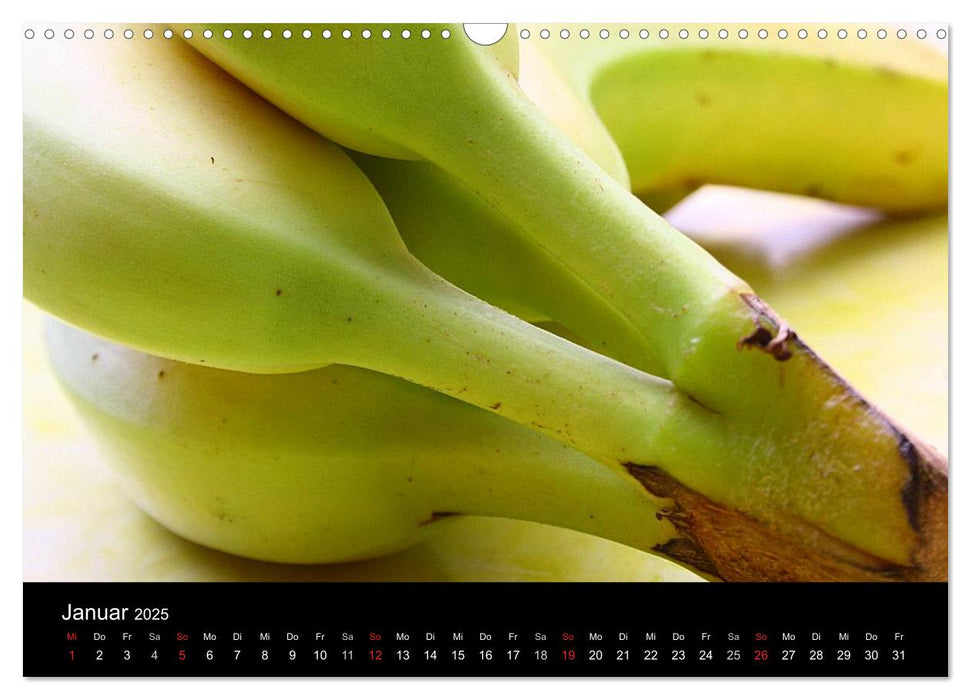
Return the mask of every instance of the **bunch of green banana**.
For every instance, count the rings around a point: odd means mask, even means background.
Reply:
[[[458,39],[446,41],[212,41],[192,44],[299,119],[342,145],[378,155],[427,159],[471,190],[558,276],[576,279],[572,293],[584,301],[572,318],[550,316],[626,365],[546,333],[459,290],[425,268],[406,250],[380,196],[353,162],[335,146],[292,122],[190,49],[171,43],[29,45],[25,51],[25,292],[28,298],[75,325],[169,359],[249,372],[285,373],[340,363],[389,374],[435,389],[539,431],[596,459],[608,482],[634,487],[656,523],[629,538],[725,579],[940,579],[946,575],[946,479],[941,458],[906,436],[830,371],[747,286],[649,210],[582,153],[525,98],[499,53]],[[448,499],[417,499],[408,515],[428,517]],[[355,553],[353,540],[338,558],[388,551],[388,544]],[[579,483],[563,472],[563,488],[573,494]],[[515,500],[508,511],[524,518]]]
[[[333,502],[344,508],[343,495],[360,496],[359,479],[333,480],[327,492],[307,489],[334,450],[351,464],[373,465],[369,455],[382,453],[391,465],[443,463],[435,449],[455,444],[433,437],[443,427],[466,447],[455,456],[493,463],[498,471],[523,440],[480,443],[476,424],[510,425],[452,401],[468,433],[457,437],[446,414],[426,424],[411,420],[402,393],[425,394],[419,405],[428,408],[433,396],[444,407],[447,398],[373,374],[369,404],[351,399],[345,416],[339,400],[317,409],[337,422],[320,430],[317,419],[283,420],[308,392],[288,396],[282,388],[297,377],[246,375],[149,358],[51,322],[49,350],[55,372],[128,490],[157,519],[200,543],[255,556],[254,543],[278,556],[292,546],[291,537],[321,548],[349,525],[338,517],[335,531],[319,531],[329,516],[314,509],[297,528],[285,529],[275,514]],[[946,272],[947,222],[921,220],[878,225],[783,266],[765,264],[749,253],[751,241],[719,246],[719,258],[728,259],[816,339],[853,381],[939,444],[946,444],[946,402],[934,394],[941,381],[926,381],[946,366],[946,316],[927,322],[941,306],[941,273]],[[399,554],[337,567],[284,567],[209,554],[112,510],[113,523],[93,514],[113,507],[99,482],[89,526],[71,510],[72,523],[82,522],[81,537],[101,541],[123,521],[125,532],[108,535],[112,553],[127,552],[140,564],[122,568],[122,578],[266,580],[278,578],[471,580],[682,579],[691,574],[625,547],[565,530],[494,518],[431,518],[419,509],[405,529],[422,536],[421,544]],[[50,472],[53,483],[34,484],[47,510],[66,507],[55,498],[68,468],[81,473],[72,453],[70,466],[50,442],[46,427],[45,454],[28,474]],[[382,425],[361,453],[321,444],[339,424],[360,436],[372,422]],[[48,424],[60,398],[26,382],[24,390]],[[354,522],[369,522],[388,495],[383,489],[374,501],[355,499]],[[907,343],[880,343],[900,336],[897,323],[919,331],[924,340],[920,350]],[[495,482],[473,476],[459,487],[485,498]],[[915,289],[904,293],[895,282],[902,274],[915,281]],[[549,453],[552,465],[575,452],[562,447]],[[75,580],[86,570],[76,562],[77,548],[69,548]],[[399,491],[400,499],[425,498],[425,492]],[[835,305],[842,309],[836,325],[826,311]],[[386,405],[405,408],[390,421]],[[895,369],[893,382],[886,381],[887,359]],[[276,475],[267,494],[267,463]],[[28,309],[31,331],[38,314]],[[538,449],[530,454],[533,461],[544,461]],[[539,446],[544,440],[524,430]],[[250,532],[258,519],[259,538]],[[875,312],[862,320],[860,309]],[[113,574],[98,568],[100,578]]]

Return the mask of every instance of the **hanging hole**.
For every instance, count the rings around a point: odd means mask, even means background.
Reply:
[[[508,27],[507,24],[494,23],[490,24],[484,23],[476,24],[463,24],[463,30],[468,38],[475,43],[482,46],[489,46],[498,42],[504,37]]]

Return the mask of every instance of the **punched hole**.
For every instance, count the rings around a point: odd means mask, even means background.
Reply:
[[[463,25],[463,29],[467,37],[476,44],[483,46],[490,46],[500,41],[505,35],[509,25],[502,23],[470,23]],[[543,30],[547,34],[542,38],[548,38],[549,34],[548,30]]]

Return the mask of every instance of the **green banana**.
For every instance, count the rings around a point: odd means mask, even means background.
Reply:
[[[565,328],[573,329],[600,353],[648,371],[657,366],[643,361],[642,342],[625,318],[603,298],[540,247],[522,237],[516,227],[489,207],[469,189],[432,164],[367,156],[351,152],[352,156],[380,193],[409,251],[436,273],[470,293],[530,322],[545,322],[555,319]]]
[[[728,38],[699,39],[693,27],[687,40],[561,41],[558,37],[563,28],[576,38],[579,27],[556,25],[551,40],[539,40],[539,26],[524,26],[530,38],[519,42],[519,82],[528,97],[589,156],[623,186],[632,187],[641,199],[664,210],[707,181],[815,195],[900,213],[945,206],[947,199],[947,59],[915,41],[898,42],[890,49],[854,40],[851,45],[818,42],[781,43],[775,26],[767,39],[740,40],[735,29]],[[540,248],[519,236],[510,222],[492,210],[468,188],[430,163],[370,157],[350,152],[383,197],[409,250],[433,270],[469,292],[531,322],[553,319],[594,339],[597,351],[643,369],[630,330],[610,307]],[[920,163],[898,162],[903,152],[921,153]],[[735,100],[713,104],[710,95],[727,91]],[[894,154],[887,150],[903,138],[911,145]],[[885,110],[885,104],[916,105],[913,109]],[[812,138],[814,129],[828,143],[824,149]],[[649,36],[657,37],[660,27],[649,27]],[[826,109],[841,109],[838,119]],[[628,174],[625,158],[635,170]]]
[[[342,362],[393,374],[440,390],[538,429],[603,461],[631,484],[635,478],[670,506],[663,517],[689,541],[696,567],[725,578],[942,578],[946,480],[933,469],[930,456],[855,398],[743,285],[601,174],[591,183],[623,211],[600,207],[578,219],[603,231],[631,216],[616,251],[552,230],[556,253],[574,266],[591,252],[589,274],[625,254],[646,253],[632,281],[614,272],[595,290],[631,316],[621,301],[637,288],[653,301],[638,320],[657,319],[654,360],[675,383],[651,378],[530,327],[462,293],[435,277],[407,255],[376,192],[342,153],[292,124],[182,48],[127,45],[25,51],[25,290],[28,297],[76,324],[168,357],[250,371],[291,371]],[[548,193],[575,181],[579,201],[538,209],[527,193],[497,188],[513,198],[501,210],[534,235],[543,224],[558,224],[591,194],[583,178],[601,171],[536,121],[537,143],[522,142],[532,156],[544,161],[546,147],[578,166],[573,172],[554,167]],[[451,50],[397,56],[420,63],[437,61],[454,76],[459,67],[498,67],[494,57],[453,41],[462,61],[447,60]],[[415,104],[389,114],[392,129],[376,137],[386,147],[415,114]],[[405,76],[378,74],[379,83],[405,91]],[[495,174],[481,167],[464,175],[495,186]],[[469,81],[506,94],[505,79]],[[515,129],[527,128],[537,117],[526,104]],[[354,137],[366,139],[372,105]],[[361,108],[357,93],[345,95],[344,108]],[[734,377],[709,387],[709,379],[728,370]],[[636,234],[640,223],[656,229],[649,237]],[[528,228],[523,217],[530,212],[543,215]],[[339,81],[355,77],[353,60]],[[486,128],[487,142],[505,132]],[[767,413],[765,404],[780,406],[779,416]],[[457,118],[454,107],[434,116]],[[743,352],[737,343],[767,352]],[[350,118],[340,128],[358,128]]]
[[[647,201],[666,207],[704,183],[719,183],[812,196],[904,214],[946,208],[948,190],[948,89],[946,56],[915,37],[892,42],[837,38],[838,26],[820,26],[831,38],[826,41],[796,39],[796,28],[775,25],[733,26],[727,38],[718,37],[716,28],[685,24],[686,37],[660,38],[664,25],[637,25],[627,40],[617,39],[621,26],[606,26],[612,38],[578,40],[579,25],[523,25],[531,38],[521,41],[520,82],[532,100],[571,135],[586,132],[585,150],[602,163],[610,163],[609,152],[601,143],[603,131],[609,132],[626,166],[631,189]],[[595,116],[602,120],[600,130],[587,125]],[[550,40],[539,39],[542,27],[553,33]],[[565,41],[558,38],[563,30],[574,38]],[[572,117],[557,117],[566,110]]]
[[[299,374],[255,375],[224,371],[153,357],[51,321],[45,331],[52,367],[88,426],[92,429],[132,498],[150,515],[187,539],[227,552],[268,561],[300,563],[335,562],[371,558],[402,550],[418,542],[426,525],[457,513],[537,521],[598,535],[645,551],[671,549],[678,533],[658,517],[659,504],[635,484],[569,447],[504,419],[442,395],[386,375],[339,365]]]
[[[122,488],[117,472],[145,462],[144,450],[136,460],[108,463],[105,452],[117,455],[119,451],[95,440],[95,432],[84,423],[90,413],[103,414],[109,405],[118,405],[119,384],[78,403],[77,410],[52,369],[44,339],[47,316],[26,301],[23,306],[24,480],[24,581],[115,581],[412,581],[700,581],[695,574],[662,558],[591,535],[532,522],[473,516],[445,517],[421,528],[422,541],[405,551],[376,559],[338,564],[280,564],[228,555],[196,544],[172,533],[140,510]],[[307,497],[306,490],[294,485],[295,499]]]

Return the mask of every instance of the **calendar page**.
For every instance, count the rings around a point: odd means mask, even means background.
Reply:
[[[23,92],[24,676],[948,676],[948,24],[652,23],[623,24],[26,23],[22,28]]]

